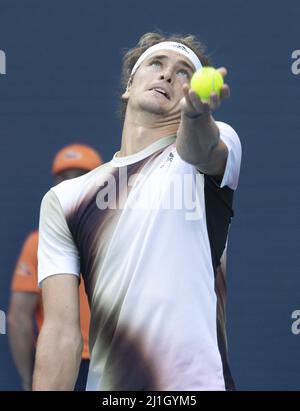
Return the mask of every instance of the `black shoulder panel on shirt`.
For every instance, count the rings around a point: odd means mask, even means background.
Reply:
[[[225,247],[229,226],[234,213],[232,207],[234,190],[233,190],[227,186],[220,188],[221,180],[204,174],[204,181],[205,203],[207,227],[211,251],[214,270],[220,263],[220,259],[223,253]]]
[[[217,272],[217,268],[220,264],[220,260],[224,250],[228,233],[229,226],[234,213],[232,208],[234,191],[227,186],[220,188],[222,178],[218,178],[206,175],[204,175],[204,186],[207,228],[211,251],[213,267],[216,279]],[[228,362],[227,351],[225,320],[226,284],[223,293],[219,290],[216,283],[216,290],[218,310],[217,321],[217,327],[218,345],[221,356],[226,390],[235,390],[235,385],[233,380]],[[223,317],[218,314],[220,310],[224,312]]]

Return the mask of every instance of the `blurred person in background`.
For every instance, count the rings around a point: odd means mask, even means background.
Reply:
[[[41,290],[38,286],[37,272],[38,268],[38,242],[39,234],[37,229],[29,234],[24,243],[14,271],[11,289],[11,295],[8,320],[8,330],[11,350],[16,367],[21,379],[22,388],[27,391],[31,390],[36,340],[36,331],[40,331],[43,321],[43,310]],[[73,144],[62,149],[58,152],[53,161],[52,172],[56,184],[82,175],[101,165],[102,161],[101,156],[89,146],[81,144]],[[82,358],[75,389],[80,391],[85,389],[87,375],[89,363],[89,355],[88,340],[90,316],[90,312],[87,298],[84,287],[84,283],[81,276],[79,289],[80,309],[80,321],[83,343]]]

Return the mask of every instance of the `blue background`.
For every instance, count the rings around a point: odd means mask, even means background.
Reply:
[[[239,390],[300,390],[300,336],[291,333],[291,313],[300,307],[299,248],[300,226],[299,220],[300,200],[298,177],[300,138],[300,75],[291,73],[292,51],[300,48],[300,1],[273,2],[233,0],[222,1],[186,0],[161,1],[125,0],[121,2],[105,0],[74,1],[0,0],[0,48],[6,52],[8,74],[0,76],[1,211],[0,310],[7,311],[11,273],[25,237],[37,225],[40,199],[52,184],[50,169],[53,156],[61,146],[77,141],[88,143],[100,150],[106,162],[120,148],[121,126],[116,114],[119,105],[121,60],[123,50],[134,46],[141,34],[158,28],[168,33],[195,33],[206,45],[215,66],[226,66],[228,70],[227,82],[231,87],[232,96],[215,112],[215,117],[232,125],[240,135],[243,147],[243,159],[239,187],[235,197],[235,217],[231,226],[228,262],[228,335],[230,360],[233,374]],[[21,389],[9,352],[7,335],[0,335],[0,390]]]

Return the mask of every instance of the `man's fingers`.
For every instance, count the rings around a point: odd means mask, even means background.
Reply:
[[[195,92],[191,90],[189,93],[189,97],[192,104],[193,104],[194,110],[195,110],[199,113],[201,113],[202,112],[203,104],[199,97],[198,96]]]
[[[220,95],[221,99],[228,98],[230,97],[230,89],[228,85],[226,84],[224,84],[221,89],[221,93]]]
[[[226,68],[225,67],[221,67],[217,69],[219,71],[223,78],[228,74],[226,73],[228,73]]]
[[[182,107],[187,113],[192,114],[200,114],[205,113],[210,110],[216,110],[220,104],[222,99],[230,97],[230,89],[228,85],[224,84],[221,89],[220,96],[215,92],[211,93],[210,98],[209,96],[209,101],[204,101],[199,98],[197,94],[186,85],[183,86],[184,98],[182,103]],[[223,75],[226,75],[227,71],[225,68],[221,68],[218,70],[223,71]]]
[[[211,93],[210,96],[209,104],[211,109],[214,110],[217,108],[220,102],[219,98],[217,94],[218,93]]]
[[[198,98],[193,91],[191,91],[187,85],[185,85],[183,86],[184,98],[182,104],[183,109],[191,114],[196,113],[198,113],[197,100]]]
[[[183,88],[183,92],[185,96],[187,96],[189,92],[189,86],[186,84],[184,84],[182,90]]]

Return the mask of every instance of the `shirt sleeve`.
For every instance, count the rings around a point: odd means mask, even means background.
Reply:
[[[39,293],[40,291],[38,286],[37,275],[37,261],[38,239],[38,232],[36,231],[30,234],[26,239],[24,243],[20,254],[16,264],[14,272],[12,281],[11,290],[17,292],[30,292]]]
[[[218,126],[220,131],[220,137],[226,145],[228,150],[228,154],[227,161],[223,177],[221,182],[220,187],[229,186],[232,190],[236,190],[238,184],[241,162],[241,157],[242,153],[241,144],[238,136],[234,129],[229,125],[223,122],[217,121]]]
[[[57,196],[53,190],[50,190],[44,197],[41,204],[39,228],[38,264],[38,283],[40,288],[44,279],[52,275],[59,274],[73,274],[79,277],[80,273],[80,263],[79,254],[66,221],[62,207]]]

